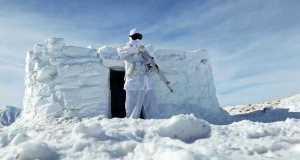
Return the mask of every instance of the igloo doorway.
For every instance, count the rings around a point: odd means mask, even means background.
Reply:
[[[111,117],[113,118],[117,117],[118,118],[123,118],[126,116],[125,105],[126,92],[125,91],[123,88],[125,81],[124,82],[125,71],[121,68],[111,68],[109,71],[109,84],[110,90],[109,88],[110,93],[109,100],[110,101]]]

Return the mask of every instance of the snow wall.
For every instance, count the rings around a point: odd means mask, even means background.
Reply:
[[[110,109],[109,90],[109,69],[123,69],[123,62],[119,60],[116,47],[111,47],[103,46],[97,50],[95,49],[65,45],[63,38],[51,38],[44,43],[35,45],[27,54],[26,63],[25,92],[23,117],[36,118],[70,116],[87,117],[99,115],[106,117],[111,117]],[[187,51],[164,49],[157,49],[147,46],[148,50],[152,53],[160,67],[170,81],[175,92],[171,94],[163,83],[157,79],[156,83],[158,98],[158,106],[159,113],[152,113],[152,118],[166,118],[175,114],[186,113],[192,113],[205,119],[220,119],[225,113],[219,106],[216,94],[210,61],[205,50]]]

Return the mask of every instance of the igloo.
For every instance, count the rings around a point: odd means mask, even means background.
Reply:
[[[43,43],[37,44],[31,50],[27,52],[25,86],[24,107],[23,116],[33,118],[58,117],[64,116],[79,117],[103,116],[108,118],[125,116],[125,91],[123,90],[124,78],[124,66],[117,53],[117,47],[108,46],[104,46],[97,49],[66,45],[63,38],[51,38]],[[156,82],[158,102],[157,108],[159,112],[151,113],[151,118],[166,118],[175,114],[186,113],[192,113],[197,116],[213,118],[219,118],[224,112],[219,106],[216,94],[210,61],[206,50],[185,51],[170,49],[154,49],[154,47],[148,46],[148,50],[152,53],[163,72],[170,81],[175,92],[171,93],[158,78]]]

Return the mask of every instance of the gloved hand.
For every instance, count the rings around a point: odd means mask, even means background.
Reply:
[[[154,67],[150,64],[146,64],[147,70],[150,71],[152,71],[150,70]]]
[[[140,52],[144,52],[145,51],[145,47],[146,46],[142,45],[141,46],[140,45],[138,49],[139,51]]]

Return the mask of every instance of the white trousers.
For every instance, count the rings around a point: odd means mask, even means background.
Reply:
[[[140,118],[141,114],[142,111],[143,113],[145,118],[147,118],[151,117],[152,114],[155,114],[156,110],[156,96],[154,90],[147,90],[149,91],[141,90],[127,90],[126,93],[126,100],[125,104],[126,112],[126,117],[131,118]]]

